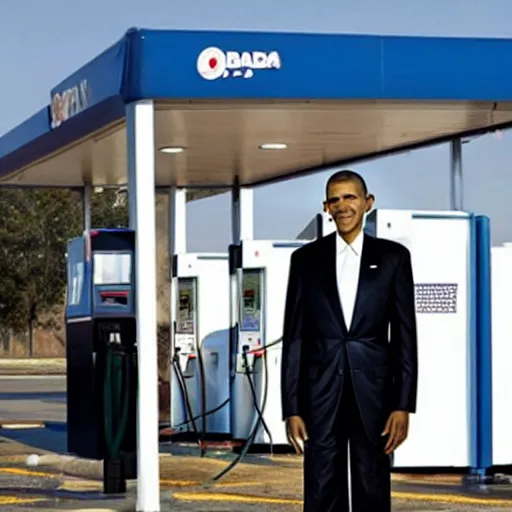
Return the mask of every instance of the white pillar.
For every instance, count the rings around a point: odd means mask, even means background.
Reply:
[[[247,397],[251,397],[251,391],[247,384],[246,376],[235,371],[241,356],[240,327],[241,295],[243,279],[243,272],[241,268],[231,269],[229,282],[230,304],[230,326],[231,336],[230,341],[232,368],[230,381],[231,413],[230,423],[231,431],[236,438],[242,428],[239,411],[243,411],[247,404]],[[232,189],[232,201],[231,205],[232,223],[232,244],[240,247],[244,241],[254,240],[254,213],[253,190],[249,188],[241,187],[236,179]]]
[[[172,359],[175,354],[175,323],[177,319],[177,279],[173,271],[175,255],[185,253],[187,249],[186,238],[186,190],[181,188],[172,187],[169,192],[169,270],[170,292],[169,297],[170,317],[170,352],[171,364],[169,369],[170,377],[170,424],[173,426],[185,420],[182,413],[181,402],[181,392],[178,379],[172,363]]]
[[[450,174],[450,205],[452,210],[463,210],[463,185],[462,162],[462,140],[459,138],[451,141],[451,151]]]
[[[91,184],[84,184],[83,191],[83,201],[84,231],[89,231],[91,228],[91,204],[92,188]]]
[[[232,240],[234,244],[238,244],[243,240],[252,240],[254,237],[254,204],[253,189],[242,187],[235,183],[232,190]]]
[[[137,451],[138,476],[137,485],[137,512],[160,512],[159,451],[158,424],[159,420],[158,399],[157,324],[156,301],[157,296],[156,281],[156,236],[155,201],[154,110],[152,101],[141,101],[127,105],[126,119],[127,125],[127,153],[130,227],[135,230],[136,248],[135,268],[137,341],[138,353]]]
[[[169,195],[169,254],[171,258],[174,254],[185,253],[187,249],[186,240],[186,189],[181,188],[171,187]]]

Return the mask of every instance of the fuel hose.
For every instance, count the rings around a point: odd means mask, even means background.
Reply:
[[[130,400],[130,394],[129,389],[131,370],[131,361],[119,343],[114,343],[110,342],[107,346],[105,365],[104,408],[104,424],[105,442],[109,459],[112,460],[119,460],[121,447],[127,429]]]
[[[197,352],[198,366],[200,374],[200,379],[201,387],[200,391],[201,395],[201,420],[202,424],[200,444],[201,456],[204,456],[206,452],[206,444],[205,442],[207,433],[206,416],[206,381],[204,363],[202,351],[200,346],[198,344],[197,348]]]
[[[204,456],[205,452],[202,439],[199,434],[197,426],[195,421],[198,417],[194,417],[189,396],[186,385],[185,378],[181,369],[178,356],[176,353],[172,361],[172,365],[176,373],[178,383],[185,405],[187,416],[191,419],[184,423],[191,423],[195,434],[196,435],[201,452],[201,456]]]
[[[177,429],[181,427],[192,425],[195,432],[197,432],[197,428],[194,421],[211,415],[221,410],[230,403],[231,399],[229,396],[224,401],[214,408],[187,419],[176,425],[170,425],[168,426]],[[272,342],[255,350],[257,352],[266,350],[269,348],[278,344],[282,341],[282,337]],[[183,388],[182,384],[178,378],[178,383],[180,387],[180,391],[185,402],[191,403],[190,402],[187,391]],[[268,367],[268,361],[265,361],[265,370],[267,373]],[[179,367],[176,369],[177,373],[181,373],[181,369]],[[191,406],[187,406],[188,411]],[[254,400],[254,394],[253,396],[253,402]]]
[[[246,362],[247,354],[254,353],[261,354],[264,363],[265,383],[265,388],[262,407],[258,403],[253,383],[247,371],[244,372],[246,377],[248,378],[254,405],[256,412],[256,419],[253,427],[239,454],[229,465],[203,484],[206,486],[213,484],[222,478],[232,470],[245,457],[253,443],[259,427],[262,424],[269,437],[272,452],[272,437],[263,416],[266,406],[268,391],[268,364],[266,353],[268,349],[282,342],[282,337],[271,342],[254,350],[244,352],[243,357]],[[230,398],[226,399],[223,403],[212,409],[207,412],[203,401],[201,414],[195,417],[192,413],[192,408],[178,359],[175,355],[172,359],[172,364],[177,374],[181,393],[184,400],[189,417],[188,419],[176,426],[176,428],[191,424],[194,431],[199,440],[202,456],[205,452],[199,434],[195,420],[202,418],[203,426],[203,430],[205,427],[205,418],[221,409],[230,402]],[[203,397],[205,394],[204,369],[201,376],[201,385]]]
[[[248,452],[253,443],[259,428],[262,423],[265,425],[263,418],[263,414],[265,410],[266,406],[268,390],[268,364],[266,352],[270,348],[282,342],[282,337],[268,344],[248,352],[244,352],[244,359],[245,361],[248,353],[256,353],[260,354],[264,361],[265,383],[265,390],[263,398],[263,403],[260,409],[257,401],[256,394],[246,366],[245,373],[249,379],[255,408],[257,413],[256,419],[253,427],[238,456],[222,470],[207,481],[203,485],[207,487],[215,483],[225,476],[241,462]],[[269,433],[268,427],[264,426],[265,430]],[[269,434],[270,443],[272,443],[272,438]]]

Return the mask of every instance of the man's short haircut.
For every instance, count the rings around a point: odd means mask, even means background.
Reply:
[[[366,183],[362,176],[355,172],[347,169],[338,171],[329,177],[326,186],[326,198],[328,198],[328,193],[329,187],[333,184],[342,182],[355,181],[359,182],[362,188],[365,198],[368,194],[368,191]]]

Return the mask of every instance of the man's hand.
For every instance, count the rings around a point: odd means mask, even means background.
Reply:
[[[288,440],[294,448],[298,454],[304,454],[304,443],[308,438],[304,422],[300,416],[292,416],[286,419],[286,423]]]
[[[395,451],[405,440],[407,438],[409,425],[409,413],[405,411],[395,411],[390,414],[384,430],[382,436],[389,435],[385,448],[385,454],[389,455]]]

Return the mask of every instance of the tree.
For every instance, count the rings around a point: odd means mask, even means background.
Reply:
[[[29,332],[29,355],[32,355],[34,326],[42,313],[50,312],[55,306],[63,303],[66,283],[66,271],[65,256],[68,239],[83,233],[83,208],[80,195],[70,190],[42,189],[0,189],[0,284],[0,325],[16,333]],[[96,227],[126,226],[127,222],[127,211],[125,203],[115,190],[107,190],[98,194],[94,194],[91,201],[93,222]]]
[[[126,196],[123,189],[117,189],[110,188],[106,189],[99,189],[91,196],[91,223],[93,227],[103,228],[124,227],[128,227],[129,223]]]
[[[29,332],[29,353],[32,354],[32,338],[34,325],[40,313],[48,310],[62,299],[66,276],[64,260],[67,240],[80,232],[80,204],[75,194],[70,191],[35,189],[0,189],[0,273],[2,280],[0,287],[0,312],[2,325],[11,329],[15,332]]]

